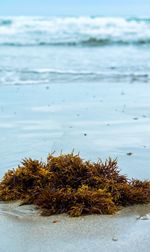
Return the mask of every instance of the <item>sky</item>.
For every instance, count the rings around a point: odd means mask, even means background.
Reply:
[[[57,16],[62,15],[60,16],[71,15],[69,16],[76,15],[87,15],[118,16],[150,16],[150,0],[23,0],[25,1],[17,0],[0,0],[0,15],[3,16],[27,15],[30,16],[34,15],[35,16]]]

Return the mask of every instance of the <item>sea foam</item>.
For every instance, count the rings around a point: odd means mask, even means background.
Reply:
[[[0,17],[0,45],[11,46],[55,46],[53,45],[62,46],[99,46],[119,44],[134,44],[138,45],[150,43],[150,20],[148,19],[133,18],[127,19],[123,18],[99,17],[34,17],[12,17],[6,18]]]

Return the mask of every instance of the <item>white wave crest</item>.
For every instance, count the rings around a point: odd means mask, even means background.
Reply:
[[[92,45],[110,43],[150,43],[150,20],[146,19],[133,19],[115,18],[97,17],[93,18],[89,17],[66,17],[62,18],[54,17],[50,18],[26,17],[13,17],[8,20],[0,17],[0,44],[7,45],[45,45],[74,44],[87,44]]]

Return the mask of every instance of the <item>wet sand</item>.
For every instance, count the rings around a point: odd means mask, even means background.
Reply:
[[[95,251],[114,252],[119,251],[124,252],[129,251],[136,252],[141,251],[145,252],[149,251],[150,241],[150,205],[129,207],[124,209],[112,216],[102,215],[104,216],[95,215],[76,218],[72,218],[65,215],[57,215],[49,217],[43,217],[39,216],[38,211],[31,206],[24,206],[18,207],[17,204],[4,204],[0,203],[0,221],[1,225],[0,232],[1,241],[0,246],[0,251],[5,252],[5,251],[10,252],[39,252],[43,251],[47,252],[51,251],[58,252],[63,251],[67,252],[76,251],[86,251],[91,252]]]
[[[104,159],[110,156],[114,158],[117,157],[119,166],[122,174],[127,174],[128,178],[150,179],[150,168],[149,170],[150,158],[149,154],[150,146],[150,101],[149,97],[150,91],[150,86],[146,83],[135,83],[80,83],[31,86],[0,86],[0,140],[2,148],[0,148],[0,178],[9,169],[17,166],[22,158],[29,157],[43,159],[47,156],[48,152],[53,152],[54,150],[59,154],[61,150],[67,152],[74,150],[79,153],[84,159],[96,160],[98,157]],[[78,218],[70,218],[65,215],[46,217],[40,217],[31,207],[16,209],[16,205],[1,204],[0,209],[0,238],[1,236],[0,249],[1,252],[37,252],[62,251],[66,252],[77,251],[87,251],[91,252],[96,251],[121,251],[145,252],[149,251],[150,243],[150,206],[137,206],[125,209],[113,216],[90,216]]]
[[[61,151],[66,152],[70,152],[74,149],[76,153],[80,152],[80,156],[93,161],[99,158],[105,159],[109,156],[118,159],[119,166],[123,174],[127,174],[128,177],[135,177],[141,179],[150,179],[150,173],[149,165],[150,161],[149,153],[150,149],[150,132],[149,128],[150,122],[150,101],[149,97],[150,91],[150,86],[146,83],[134,83],[73,83],[69,84],[59,83],[35,86],[34,85],[16,86],[9,85],[0,87],[0,140],[2,148],[0,148],[0,165],[0,178],[9,169],[17,166],[24,157],[30,157],[40,159],[46,158],[47,154],[54,151],[59,154]]]

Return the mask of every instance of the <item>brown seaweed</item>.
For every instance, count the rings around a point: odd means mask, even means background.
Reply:
[[[67,213],[71,216],[79,216],[83,214],[113,214],[121,207],[136,204],[150,203],[150,181],[130,180],[125,176],[120,174],[120,170],[118,169],[117,160],[113,160],[110,158],[104,162],[100,160],[93,162],[82,160],[79,155],[72,153],[70,154],[56,156],[49,154],[46,162],[30,159],[24,159],[20,166],[7,172],[0,183],[0,200],[6,201],[17,200],[21,200],[22,204],[35,204],[40,209],[42,215],[49,215],[63,213]]]

